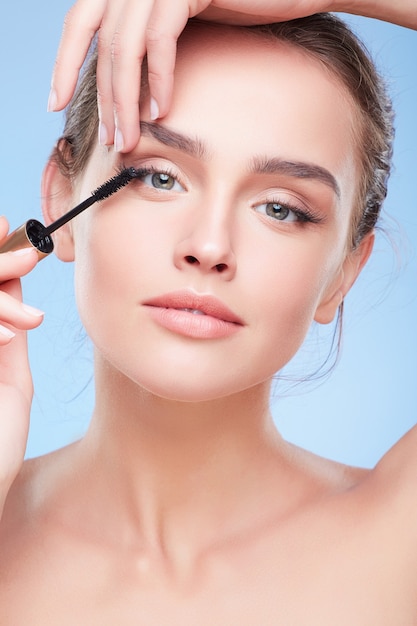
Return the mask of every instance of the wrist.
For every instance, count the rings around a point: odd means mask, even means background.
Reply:
[[[328,11],[341,12],[373,18],[411,28],[417,29],[417,0],[403,0],[399,3],[394,0],[336,0],[328,7]]]

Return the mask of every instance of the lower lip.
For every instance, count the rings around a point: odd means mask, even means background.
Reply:
[[[214,339],[227,337],[232,335],[240,329],[242,325],[216,318],[209,315],[196,314],[191,312],[178,309],[148,306],[151,317],[159,325],[175,333],[188,337],[199,339]]]

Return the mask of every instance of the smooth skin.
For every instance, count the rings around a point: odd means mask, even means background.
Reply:
[[[0,527],[0,623],[17,625],[210,625],[413,626],[417,620],[415,569],[417,565],[416,432],[410,432],[369,472],[322,459],[285,442],[274,428],[268,405],[271,377],[298,348],[311,322],[329,323],[370,254],[374,237],[368,236],[353,253],[347,245],[358,166],[357,148],[352,141],[355,110],[343,87],[312,59],[286,45],[247,39],[247,34],[224,26],[189,28],[179,50],[172,106],[162,125],[168,130],[200,141],[195,153],[164,143],[148,116],[139,144],[127,156],[97,145],[82,176],[72,188],[53,163],[47,164],[43,182],[44,216],[49,223],[123,163],[169,173],[168,180],[155,173],[90,210],[56,233],[56,252],[63,261],[76,260],[76,292],[80,315],[95,346],[96,404],[90,427],[83,441],[26,463],[11,488]],[[152,312],[151,301],[179,289],[219,298],[241,321],[235,333],[220,338],[196,337],[169,329]],[[321,177],[302,178],[280,171],[273,175],[253,167],[259,158],[301,161],[326,169],[338,187]],[[280,220],[269,214],[270,203],[289,203],[314,214],[317,222],[298,222],[290,212]],[[0,260],[16,276],[29,269],[31,261],[5,255]],[[116,230],[125,236],[118,255],[109,254],[108,240]],[[5,347],[18,358],[26,352],[18,336]],[[194,314],[183,311],[178,315],[196,330]],[[21,319],[18,298],[11,301],[13,320]],[[261,102],[262,114],[253,125],[253,112]],[[304,89],[315,98],[299,97]]]
[[[172,97],[176,48],[177,40],[190,17],[232,24],[254,24],[288,20],[325,11],[343,12],[362,15],[396,23],[411,28],[417,28],[417,0],[403,0],[396,2],[389,0],[359,0],[347,1],[307,0],[296,2],[292,0],[131,0],[78,0],[67,14],[53,76],[48,106],[50,111],[64,108],[72,96],[80,70],[93,36],[98,33],[99,60],[97,80],[100,121],[99,140],[104,146],[114,143],[117,150],[127,152],[133,149],[139,138],[139,119],[140,79],[142,60],[147,54],[149,71],[148,77],[152,98],[145,113],[154,119],[162,118],[168,113]]]
[[[31,271],[38,261],[37,253],[33,249],[0,255],[0,308],[1,312],[0,335],[0,395],[1,399],[0,436],[0,508],[1,511],[9,488],[21,467],[25,453],[33,391],[32,379],[28,361],[26,331],[38,327],[43,319],[43,312],[23,303],[20,278]],[[9,229],[8,221],[0,216],[0,240],[4,239]]]

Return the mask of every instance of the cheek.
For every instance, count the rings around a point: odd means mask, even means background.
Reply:
[[[247,330],[226,344],[195,346],[172,337],[164,338],[138,312],[138,302],[143,298],[184,286],[187,279],[173,264],[175,242],[182,239],[175,219],[167,224],[167,218],[155,218],[155,212],[141,211],[136,219],[133,212],[126,207],[92,213],[77,225],[75,282],[77,301],[81,319],[91,339],[100,353],[129,378],[162,396],[189,400],[220,396],[252,386],[267,380],[290,360],[304,340],[329,276],[334,254],[324,253],[326,237],[286,237],[252,226],[247,230],[245,221],[236,236],[237,275],[230,283],[217,283],[213,290],[227,301],[248,324]],[[190,381],[190,363],[193,363],[193,375]],[[229,366],[224,369],[226,353]]]
[[[131,253],[134,249],[131,239],[131,230],[127,228],[125,234],[121,225],[103,215],[94,217],[93,213],[77,224],[75,256],[75,288],[77,304],[81,319],[88,333],[93,340],[97,333],[107,334],[115,330],[115,326],[120,318],[120,299],[123,293],[124,298],[133,297],[135,288],[130,275],[137,264]]]
[[[304,239],[301,245],[294,245],[294,241],[278,242],[277,249],[261,248],[255,256],[252,252],[253,263],[247,267],[245,272],[252,286],[250,303],[252,319],[262,338],[264,354],[269,354],[271,359],[276,359],[276,371],[284,366],[294,355],[302,344],[314,318],[316,311],[335,275],[340,264],[340,255],[335,246],[330,246],[327,253],[325,243],[322,238],[320,244],[318,240],[310,242]]]
[[[129,334],[123,330],[133,323],[138,303],[149,288],[149,280],[162,285],[167,272],[167,256],[169,231],[155,227],[152,223],[152,216],[147,217],[145,212],[137,213],[138,207],[109,206],[84,214],[76,225],[75,240],[75,289],[77,305],[81,320],[94,344],[105,354],[110,339],[117,339],[122,350]]]

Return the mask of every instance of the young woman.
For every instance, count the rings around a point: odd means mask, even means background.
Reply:
[[[69,109],[66,129],[46,168],[43,183],[45,220],[52,221],[126,164],[145,170],[141,178],[56,233],[56,251],[62,261],[76,260],[76,292],[81,318],[95,346],[96,404],[89,431],[81,442],[25,464],[10,488],[0,527],[0,623],[15,624],[406,624],[416,623],[416,539],[414,431],[400,441],[373,471],[358,470],[318,458],[285,442],[274,428],[268,407],[271,379],[298,350],[311,324],[331,322],[372,250],[373,230],[386,189],[391,147],[391,111],[382,84],[352,35],[334,17],[318,16],[291,23],[256,29],[189,23],[179,41],[172,105],[163,120],[153,121],[146,82],[141,91],[141,141],[127,154],[99,144],[93,61]],[[12,337],[6,330],[35,327],[40,319],[36,312],[21,308],[17,278],[35,265],[34,254],[1,256],[2,296],[2,402],[11,425],[3,460],[3,485],[8,486],[19,470],[32,387],[21,332]]]

